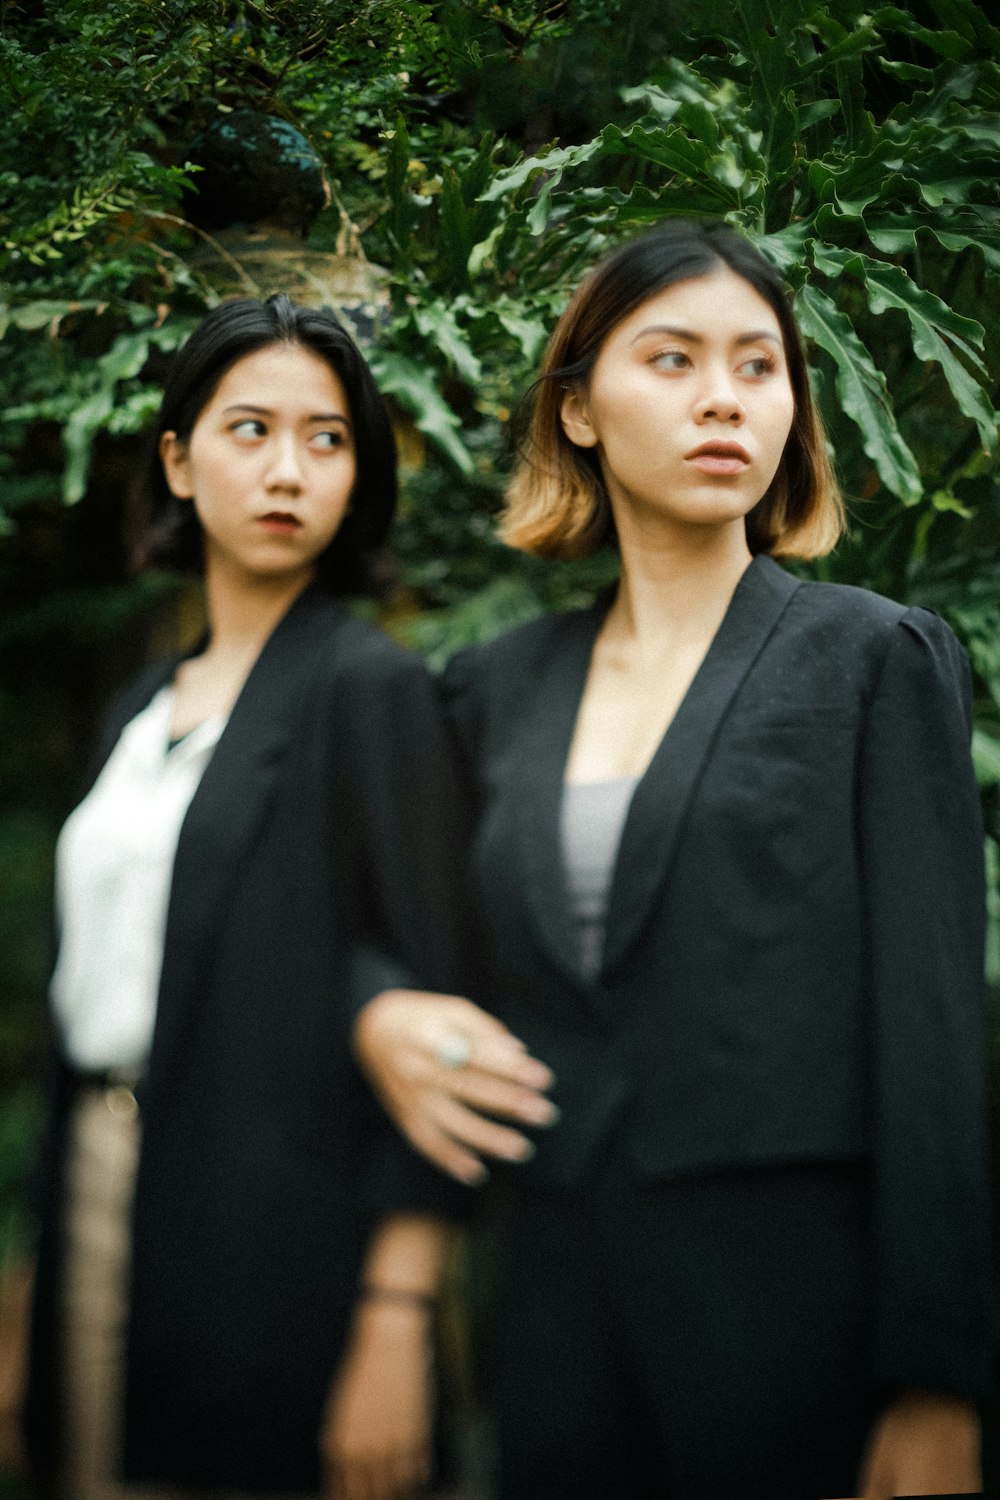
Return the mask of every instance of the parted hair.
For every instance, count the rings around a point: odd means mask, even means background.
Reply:
[[[564,432],[560,412],[566,389],[585,388],[603,343],[621,321],[649,298],[679,282],[728,268],[748,282],[772,308],[781,329],[795,405],[793,424],[778,468],[769,489],[745,519],[750,552],[805,559],[826,554],[837,543],[844,526],[843,504],[828,456],[822,423],[811,394],[805,354],[791,304],[778,273],[748,239],[722,222],[670,219],[613,251],[597,264],[572,296],[548,343],[540,376],[526,396],[529,415],[500,522],[500,537],[511,546],[543,557],[568,559],[588,556],[616,538],[612,511],[595,450],[575,446]]]
[[[316,581],[335,594],[377,593],[386,575],[384,549],[396,508],[397,492],[396,447],[388,412],[360,350],[331,312],[297,304],[281,293],[265,300],[237,299],[222,303],[205,317],[175,355],[168,372],[148,456],[145,479],[150,506],[150,521],[140,559],[144,564],[164,566],[185,572],[200,572],[203,564],[202,531],[194,506],[172,494],[158,453],[161,435],[171,430],[185,443],[226,372],[240,359],[277,343],[296,345],[324,360],[342,381],[350,408],[357,469],[349,510],[330,544],[316,561]]]

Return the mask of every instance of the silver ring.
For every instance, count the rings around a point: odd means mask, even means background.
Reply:
[[[468,1038],[460,1032],[450,1032],[434,1046],[434,1055],[442,1065],[451,1069],[461,1069],[468,1065],[472,1054],[472,1047]]]

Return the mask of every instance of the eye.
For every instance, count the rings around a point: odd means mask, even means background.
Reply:
[[[739,366],[739,373],[747,375],[753,378],[762,378],[773,372],[777,367],[777,363],[773,355],[757,355]]]
[[[681,350],[669,350],[656,353],[649,362],[656,367],[666,370],[680,370],[690,367],[691,363],[690,355]]]
[[[310,445],[326,450],[333,450],[344,446],[346,439],[344,431],[340,429],[325,429],[314,434],[310,440]]]
[[[242,419],[231,426],[230,431],[238,437],[255,438],[264,436],[266,432],[265,424],[260,420],[255,418]]]

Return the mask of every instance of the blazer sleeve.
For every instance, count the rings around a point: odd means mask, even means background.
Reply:
[[[488,668],[482,648],[471,646],[455,652],[447,663],[441,678],[441,692],[466,821],[475,821],[477,798],[477,771],[481,733],[480,716],[480,700]]]
[[[419,657],[392,647],[380,653],[377,667],[362,674],[351,704],[350,809],[356,851],[354,903],[358,918],[357,941],[351,965],[349,1005],[352,1019],[371,998],[385,988],[400,987],[461,994],[466,992],[468,935],[467,886],[463,878],[466,824],[437,686]],[[366,1196],[375,1213],[413,1209],[461,1219],[468,1211],[469,1192],[420,1158],[381,1116],[376,1148],[369,1155]]]
[[[356,1012],[382,989],[398,984],[462,994],[467,977],[468,923],[468,888],[463,876],[468,827],[452,746],[447,731],[437,686],[420,659],[399,651],[380,688],[367,693],[357,715],[361,731],[353,750],[354,808],[363,877],[362,930],[354,966],[352,1004]]]
[[[971,695],[969,663],[949,628],[928,610],[911,609],[895,625],[867,716],[859,769],[859,833],[864,889],[873,1031],[872,1082],[877,1270],[872,1375],[883,1387],[939,1390],[977,1399],[991,1389],[992,1337],[989,1280],[985,1071],[984,880],[981,808],[970,755]]]

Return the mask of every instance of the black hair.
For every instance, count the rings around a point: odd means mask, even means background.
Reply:
[[[377,592],[385,580],[384,550],[397,501],[396,449],[388,412],[361,352],[331,311],[294,304],[286,295],[275,295],[264,301],[241,299],[224,302],[205,317],[174,356],[165,383],[147,462],[146,481],[152,511],[142,561],[187,572],[200,572],[203,565],[202,531],[193,505],[174,496],[168,485],[159,455],[160,438],[170,431],[185,443],[224,375],[241,358],[278,343],[297,345],[324,360],[343,382],[353,427],[357,472],[349,510],[331,543],[316,561],[316,581],[337,595]]]

